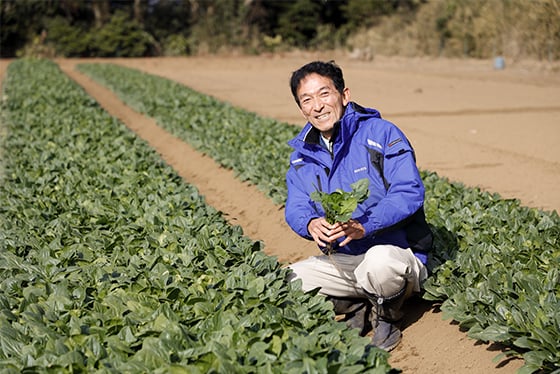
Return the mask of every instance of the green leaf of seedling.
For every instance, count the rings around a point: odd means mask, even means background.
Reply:
[[[337,189],[331,193],[327,193],[319,191],[313,192],[310,196],[312,200],[320,203],[325,211],[325,218],[329,223],[342,222],[347,222],[351,217],[357,206],[367,198],[369,194],[369,181],[366,177],[350,185],[352,190],[348,192],[341,189]]]

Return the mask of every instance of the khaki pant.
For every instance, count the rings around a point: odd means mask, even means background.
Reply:
[[[391,245],[378,245],[371,248],[364,254],[356,256],[336,253],[329,256],[325,255],[315,256],[295,263],[289,266],[293,271],[291,280],[301,279],[303,291],[309,291],[319,287],[321,294],[338,297],[368,297],[367,293],[388,298],[398,293],[406,286],[407,298],[414,292],[420,292],[421,286],[427,277],[427,269],[417,257],[410,250]]]

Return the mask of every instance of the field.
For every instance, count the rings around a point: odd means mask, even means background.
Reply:
[[[377,107],[386,118],[398,124],[409,136],[417,151],[419,166],[468,185],[499,193],[505,198],[519,198],[524,205],[551,210],[560,210],[560,197],[557,192],[560,181],[560,152],[556,144],[559,139],[560,130],[557,126],[560,115],[560,75],[526,66],[520,66],[495,72],[490,61],[442,61],[379,59],[367,63],[340,58],[336,60],[342,65],[354,100],[364,105]],[[264,241],[266,252],[287,263],[315,253],[314,247],[295,237],[284,224],[282,211],[253,186],[237,181],[231,172],[219,167],[209,158],[199,154],[183,142],[165,132],[150,118],[140,115],[124,105],[111,93],[74,70],[75,63],[83,61],[62,60],[58,63],[70,76],[78,81],[101,105],[148,141],[183,178],[197,187],[213,207],[224,212],[230,221],[241,226],[249,237]],[[244,57],[175,59],[117,60],[112,61],[176,80],[194,89],[264,116],[296,124],[302,121],[290,96],[287,83],[290,72],[316,56],[298,56],[248,58]],[[514,372],[521,364],[520,360],[491,362],[500,350],[499,346],[482,344],[466,337],[455,324],[444,321],[437,307],[417,300],[418,312],[405,330],[403,344],[392,354],[391,363],[411,373],[446,372],[488,372],[505,373]]]

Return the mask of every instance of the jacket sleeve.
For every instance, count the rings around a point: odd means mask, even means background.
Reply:
[[[381,171],[387,183],[388,187],[383,197],[377,201],[366,200],[361,208],[362,215],[356,218],[364,227],[366,231],[366,236],[376,235],[389,230],[411,216],[423,205],[425,192],[423,183],[415,161],[414,151],[406,137],[396,126],[390,124],[378,139],[382,141],[383,164]]]
[[[297,172],[296,168],[292,165],[291,165],[286,175],[286,180],[288,193],[285,210],[285,217],[286,221],[293,231],[302,237],[309,240],[313,240],[307,229],[309,221],[320,216],[312,204],[309,195],[305,189],[304,184]]]

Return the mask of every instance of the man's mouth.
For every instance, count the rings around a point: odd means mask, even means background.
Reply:
[[[329,113],[327,113],[314,117],[318,120],[323,120],[328,118],[329,117]]]

